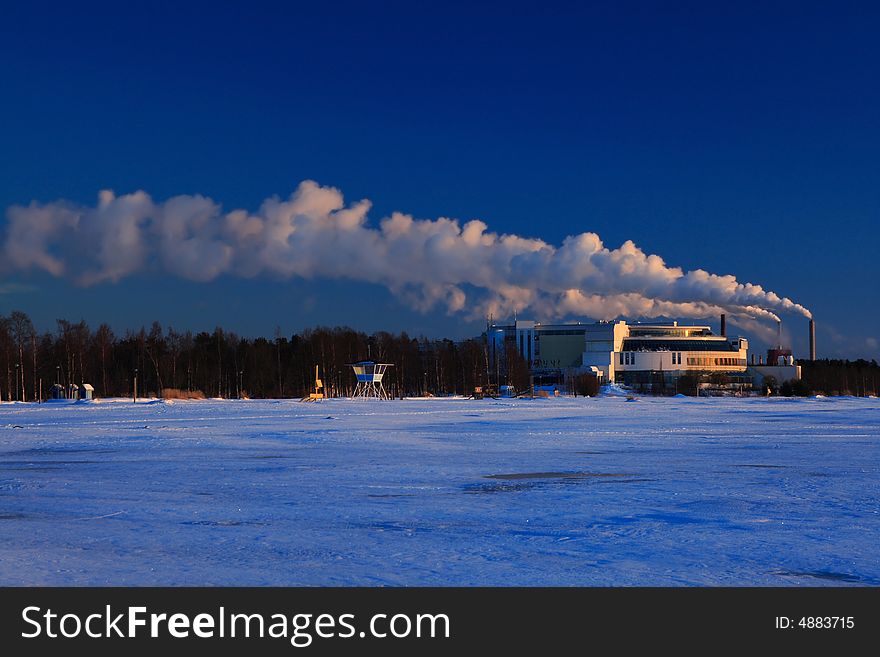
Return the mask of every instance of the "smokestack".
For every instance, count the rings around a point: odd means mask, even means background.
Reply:
[[[777,346],[781,348],[782,344],[781,339],[782,341],[781,328],[781,320],[777,320]]]
[[[726,314],[722,313],[720,316],[720,333],[722,337],[726,337]]]
[[[809,324],[809,358],[812,362],[816,360],[816,353],[815,330],[815,321],[812,319],[810,319]]]

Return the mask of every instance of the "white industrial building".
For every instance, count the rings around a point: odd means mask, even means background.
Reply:
[[[671,379],[689,373],[723,373],[742,376],[746,372],[748,356],[748,340],[743,337],[716,336],[709,326],[681,326],[676,322],[669,324],[631,324],[621,321],[614,323],[601,323],[590,326],[585,335],[584,365],[598,367],[609,380],[625,383],[651,383],[651,378],[661,373]]]
[[[677,322],[642,324],[623,321],[567,324],[543,324],[532,321],[518,321],[505,325],[490,323],[487,332],[491,367],[496,368],[504,350],[513,349],[527,361],[532,375],[540,382],[562,382],[572,375],[592,372],[607,381],[648,387],[674,385],[677,379],[686,375],[718,375],[732,385],[745,385],[761,378],[761,370],[772,364],[749,366],[748,343],[746,337],[726,335],[726,323],[722,315],[721,335],[715,335],[709,325],[681,325]],[[789,356],[785,361],[772,360],[773,376],[779,381],[800,378],[800,369]]]

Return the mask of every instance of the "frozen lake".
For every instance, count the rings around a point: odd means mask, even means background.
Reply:
[[[641,399],[635,403],[611,396],[593,399],[329,401],[309,405],[294,401],[102,402],[72,405],[1,404],[0,409],[0,585],[19,585],[880,585],[880,399]]]

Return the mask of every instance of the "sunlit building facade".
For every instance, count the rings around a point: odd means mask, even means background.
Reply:
[[[690,374],[725,374],[730,381],[746,383],[751,379],[747,373],[748,342],[746,338],[715,335],[708,325],[651,324],[629,323],[624,321],[568,324],[543,324],[530,321],[517,321],[512,324],[490,324],[487,329],[490,361],[496,367],[505,350],[514,349],[528,364],[533,376],[543,381],[554,380],[562,381],[573,374],[593,372],[607,381],[635,385],[673,384],[678,377]]]

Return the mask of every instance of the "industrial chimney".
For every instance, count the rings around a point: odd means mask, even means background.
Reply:
[[[815,330],[815,321],[812,319],[810,319],[809,324],[809,358],[812,362],[816,360],[816,353]]]
[[[722,313],[720,316],[720,333],[722,337],[726,337],[726,314]]]

